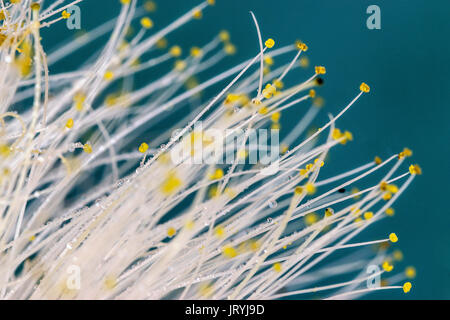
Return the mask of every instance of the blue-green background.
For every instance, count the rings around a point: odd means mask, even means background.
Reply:
[[[312,63],[327,66],[326,83],[319,91],[327,102],[325,111],[336,114],[357,92],[361,80],[369,83],[372,90],[338,123],[339,127],[351,130],[357,139],[331,160],[341,163],[343,168],[349,168],[370,161],[375,155],[388,156],[407,146],[414,151],[414,161],[421,165],[423,172],[397,203],[395,217],[382,221],[381,229],[376,232],[378,239],[383,232],[394,230],[401,237],[398,245],[406,257],[400,268],[413,264],[418,271],[412,292],[407,295],[392,291],[369,296],[373,298],[414,299],[450,299],[450,213],[448,201],[449,166],[450,66],[450,0],[400,0],[378,1],[352,0],[217,0],[216,6],[207,10],[202,20],[193,22],[183,28],[181,35],[168,38],[186,47],[205,44],[222,29],[228,29],[239,52],[224,68],[256,54],[258,50],[257,39],[249,11],[253,11],[258,18],[264,38],[273,37],[280,46],[292,43],[296,39],[301,39],[309,45],[308,55]],[[82,6],[82,27],[88,30],[98,24],[116,15],[119,9],[118,0],[99,1],[87,0]],[[150,15],[159,29],[201,1],[197,0],[159,0],[158,11]],[[368,30],[366,26],[366,8],[374,3],[381,8],[381,30]],[[283,118],[282,125],[288,129],[301,117]]]

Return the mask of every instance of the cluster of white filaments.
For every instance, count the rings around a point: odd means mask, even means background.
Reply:
[[[355,90],[355,97],[336,115],[302,140],[323,105],[315,90],[327,70],[320,65],[301,82],[285,88],[286,74],[305,75],[308,59],[303,55],[308,48],[303,42],[276,49],[274,40],[262,38],[255,16],[259,45],[254,57],[228,70],[218,72],[224,59],[236,51],[226,30],[201,47],[192,47],[184,57],[181,46],[168,46],[166,37],[193,20],[198,20],[215,1],[204,1],[166,27],[152,33],[153,21],[149,16],[157,7],[152,1],[121,0],[121,10],[117,17],[46,55],[41,44],[41,32],[61,20],[71,18],[67,8],[82,1],[54,1],[50,6],[25,0],[1,1],[0,70],[0,299],[273,299],[285,297],[355,298],[374,290],[399,289],[408,292],[412,284],[403,281],[414,276],[414,268],[389,276],[396,261],[401,260],[401,252],[385,250],[387,244],[397,242],[398,238],[391,230],[380,240],[356,242],[355,237],[375,222],[393,214],[393,204],[421,170],[417,164],[401,171],[411,153],[410,149],[350,169],[345,167],[335,176],[323,178],[318,174],[327,163],[329,150],[353,139],[350,132],[336,129],[336,121],[371,89],[364,83]],[[281,112],[298,107],[299,123],[283,137],[275,174],[265,174],[266,165],[239,163],[248,156],[248,129],[270,128],[279,129]],[[176,163],[171,160],[170,152],[188,142],[195,142],[190,155],[226,142],[209,136],[206,131],[212,128],[241,134],[242,145],[235,153],[235,161],[229,164],[192,164],[187,157]],[[104,48],[76,70],[55,74],[48,71],[53,65],[107,34],[111,34]],[[140,73],[150,75],[151,81],[134,89],[134,77]],[[215,75],[199,83],[195,76],[206,70],[214,70]],[[380,286],[367,286],[368,280],[378,276],[383,279]],[[274,68],[274,59],[290,56],[289,61]],[[128,30],[133,23],[141,29],[130,38]],[[214,91],[218,87],[222,88],[207,99],[198,99],[199,95]],[[149,132],[154,132],[162,122],[167,128],[150,137]],[[152,73],[153,68],[168,66],[166,73]],[[379,272],[367,274],[370,265],[379,266]],[[334,260],[332,254],[340,251],[347,253]],[[193,130],[201,120],[203,131]],[[375,255],[367,246],[378,248]]]

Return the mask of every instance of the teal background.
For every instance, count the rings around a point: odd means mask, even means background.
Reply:
[[[386,230],[395,230],[400,239],[397,246],[404,252],[405,260],[398,268],[413,264],[417,270],[417,277],[413,282],[413,290],[407,295],[391,291],[374,294],[367,298],[402,299],[450,299],[450,223],[448,197],[449,168],[450,64],[450,1],[402,0],[376,1],[354,0],[217,0],[216,6],[208,9],[201,21],[194,21],[169,38],[171,44],[176,42],[186,47],[205,44],[222,29],[228,29],[238,49],[238,55],[226,61],[221,70],[256,54],[258,50],[257,36],[249,12],[253,11],[258,19],[264,38],[273,37],[280,46],[301,39],[309,45],[308,56],[313,65],[326,65],[325,85],[317,91],[328,101],[324,110],[335,114],[358,93],[359,84],[364,81],[371,85],[371,93],[363,97],[337,125],[352,131],[356,139],[351,144],[332,154],[332,160],[348,168],[370,161],[376,155],[383,157],[396,153],[406,146],[414,151],[413,161],[421,164],[424,174],[418,177],[396,204],[396,216],[385,220],[372,231],[374,238],[384,237]],[[82,27],[88,30],[107,19],[115,16],[119,9],[118,1],[87,1],[82,4]],[[193,0],[160,0],[158,11],[150,15],[159,29],[201,1]],[[381,30],[368,30],[366,26],[366,8],[374,3],[381,8]],[[281,119],[283,127],[286,131],[294,125],[301,115]],[[67,36],[67,30],[60,29]]]

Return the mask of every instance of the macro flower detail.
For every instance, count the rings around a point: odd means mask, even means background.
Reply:
[[[115,18],[74,41],[58,44],[57,49],[47,52],[42,43],[53,25],[70,18],[69,7],[80,1],[55,1],[45,6],[24,0],[4,6],[0,35],[1,99],[0,173],[1,201],[0,236],[0,299],[257,299],[306,298],[352,299],[379,289],[410,292],[413,284],[402,280],[414,278],[416,272],[413,266],[396,275],[395,264],[402,252],[392,253],[388,246],[396,247],[402,234],[387,233],[381,239],[362,241],[359,236],[371,225],[394,214],[394,203],[422,171],[419,165],[408,163],[413,151],[406,148],[398,153],[374,158],[354,168],[330,157],[334,148],[349,148],[354,137],[350,131],[336,128],[338,123],[362,99],[367,99],[371,89],[368,84],[355,81],[354,94],[336,115],[330,115],[317,129],[313,124],[324,103],[319,94],[327,68],[319,66],[309,69],[309,58],[303,55],[314,51],[300,40],[283,46],[271,38],[264,38],[255,15],[251,13],[256,29],[253,56],[228,69],[224,68],[225,61],[238,52],[228,31],[220,31],[211,41],[188,46],[172,43],[170,37],[189,23],[202,24],[201,18],[214,9],[215,1],[203,1],[166,26],[159,26],[152,15],[158,10],[154,1],[116,0],[121,9]],[[73,59],[79,51],[104,35],[107,42],[74,70],[54,71],[54,65],[65,59]],[[282,123],[287,110],[296,110],[296,125],[284,133]],[[368,280],[378,275],[397,282],[385,286],[368,287]],[[339,172],[330,172],[327,165],[336,161]],[[365,271],[373,264],[380,270],[370,274]]]

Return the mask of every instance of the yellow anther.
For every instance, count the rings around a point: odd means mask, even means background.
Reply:
[[[143,17],[140,21],[141,25],[143,28],[148,29],[152,28],[154,24],[152,20],[148,17]]]
[[[216,236],[216,237],[221,238],[223,238],[225,236],[226,232],[224,227],[220,226],[219,226],[217,227],[216,227],[214,232]]]
[[[382,159],[380,157],[376,156],[374,159],[375,164],[378,165],[382,163]]]
[[[396,234],[395,233],[391,233],[389,236],[389,240],[393,243],[396,243],[398,240],[398,238]]]
[[[360,87],[360,91],[367,93],[370,92],[370,88],[367,84],[363,82],[364,83],[361,83]]]
[[[74,106],[77,111],[82,111],[86,97],[83,93],[79,92],[75,94],[73,99],[74,103]]]
[[[309,59],[306,57],[302,57],[299,62],[301,67],[304,68],[310,67],[309,66]]]
[[[191,230],[193,229],[195,225],[194,221],[190,220],[185,223],[185,227],[187,230]]]
[[[276,88],[281,89],[283,89],[284,85],[284,84],[281,80],[277,79],[275,80],[274,80],[273,84]]]
[[[229,258],[233,258],[237,256],[237,253],[236,249],[231,246],[228,245],[223,247],[222,252],[223,253],[225,257]]]
[[[392,216],[395,214],[395,210],[392,208],[387,208],[385,212],[387,214],[385,215]]]
[[[344,132],[345,141],[352,141],[353,139],[353,134],[351,132],[347,131]]]
[[[296,195],[301,195],[303,192],[303,188],[299,186],[295,187],[294,191]]]
[[[261,104],[261,100],[257,98],[253,99],[252,98],[252,103],[255,105],[260,105]]]
[[[316,94],[316,91],[313,89],[312,88],[309,92],[309,96],[312,98],[315,98]]]
[[[35,2],[31,4],[30,7],[31,9],[35,11],[39,11],[40,9],[40,4]],[[10,1],[13,3],[15,2]],[[3,18],[2,21],[4,18],[3,16]]]
[[[260,108],[259,108],[258,112],[262,115],[264,115],[268,113],[268,108],[264,106]]]
[[[269,38],[269,39],[265,41],[265,45],[267,48],[271,48],[275,45],[275,41],[271,38]]]
[[[404,282],[403,289],[404,293],[408,293],[411,289],[412,288],[412,284],[410,282],[406,282],[405,284]]]
[[[388,192],[386,192],[382,197],[383,200],[387,201],[391,199],[392,197],[392,193]]]
[[[213,198],[218,196],[219,194],[219,190],[217,186],[215,185],[214,185],[209,188],[208,193],[209,198]]]
[[[129,2],[132,0],[120,0],[120,1],[123,5],[127,5],[131,3]]]
[[[326,68],[322,66],[316,66],[315,69],[315,73],[318,74],[325,74],[326,72]]]
[[[416,269],[412,266],[410,266],[405,269],[405,275],[407,278],[412,279],[416,277]]]
[[[190,53],[192,57],[197,58],[201,57],[203,53],[202,52],[201,48],[197,47],[192,47],[190,51]]]
[[[385,191],[387,191],[388,185],[385,181],[382,181],[380,184],[380,190]]]
[[[215,0],[207,0],[207,3],[210,5],[215,5]]]
[[[174,57],[180,57],[182,53],[182,50],[180,46],[176,45],[170,48],[169,53]]]
[[[325,217],[331,217],[333,215],[334,211],[332,208],[326,208],[325,211]]]
[[[308,194],[311,195],[315,193],[316,191],[316,186],[315,188],[314,184],[310,183],[307,183],[305,186],[305,188]]]
[[[211,284],[202,284],[199,288],[199,292],[200,296],[204,297],[205,298],[209,298],[214,292],[214,286]]]
[[[72,15],[69,13],[65,10],[64,10],[61,15],[62,15],[63,20],[64,19],[67,19]]]
[[[317,157],[314,161],[314,164],[317,164],[315,165],[319,164],[319,167],[323,167],[324,165],[324,161],[322,161],[318,158]],[[320,160],[320,164],[319,162]]]
[[[278,123],[272,123],[271,125],[271,129],[274,130],[279,130],[281,129],[281,125]]]
[[[307,51],[308,50],[308,46],[304,43],[300,41],[296,41],[296,48],[303,51]]]
[[[308,170],[304,169],[300,169],[299,172],[300,176],[308,177],[309,173]]]
[[[37,236],[33,235],[29,237],[29,241],[31,242],[35,240],[37,238],[35,237]]]
[[[248,155],[248,154],[247,150],[243,149],[242,149],[238,151],[237,154],[237,158],[240,159],[245,159]]]
[[[282,271],[282,267],[281,263],[278,262],[273,264],[273,268],[275,272],[280,272]]]
[[[146,1],[144,4],[144,9],[148,12],[152,12],[156,11],[157,7],[156,3],[153,1]]]
[[[312,212],[312,213],[307,214],[304,219],[307,226],[310,226],[317,222],[319,219],[318,215],[316,213]]]
[[[355,194],[356,194],[360,192],[360,189],[356,187],[353,187],[351,190],[351,194],[353,194],[355,195],[353,198],[357,200],[358,199],[360,198],[360,195],[356,195]]]
[[[104,287],[109,290],[110,290],[114,289],[117,285],[118,282],[116,277],[112,275],[108,275],[110,276],[105,277],[104,282]]]
[[[374,215],[373,212],[368,211],[364,213],[364,219],[369,220],[374,217],[372,216]]]
[[[180,72],[184,70],[185,68],[186,70],[187,65],[185,61],[181,60],[178,60],[176,61],[174,66],[175,70]]]
[[[75,121],[71,118],[69,118],[66,123],[65,127],[69,129],[73,128],[74,122]]]
[[[201,10],[199,9],[195,9],[197,10],[194,10],[193,14],[193,18],[196,19],[201,19],[203,16],[203,14]]]
[[[219,38],[221,41],[226,42],[230,41],[230,35],[228,31],[224,30],[222,30],[219,34]]]
[[[229,43],[228,43],[224,46],[224,50],[227,55],[234,55],[236,52],[237,51],[235,46],[233,44]]]
[[[289,146],[286,144],[282,144],[281,147],[281,153],[284,154],[289,150]]]
[[[393,258],[397,261],[402,261],[403,259],[403,253],[399,250],[398,249],[394,251],[393,254]]]
[[[387,186],[387,190],[392,193],[394,194],[398,192],[398,190],[399,190],[397,186],[392,184],[390,184]]]
[[[404,148],[404,150],[398,154],[398,158],[401,159],[403,158],[412,156],[412,151],[410,149],[406,148]]]
[[[264,63],[270,66],[271,66],[275,63],[274,62],[273,58],[269,55],[265,55],[264,58]]]
[[[361,227],[363,224],[364,223],[362,218],[360,217],[359,217],[355,219],[354,222],[358,227]]]
[[[408,148],[404,148],[403,152],[406,157],[411,157],[413,153],[412,150],[411,150]]]
[[[156,43],[156,47],[159,49],[165,49],[167,47],[168,43],[167,39],[165,38],[160,38]]]
[[[357,217],[360,216],[361,212],[362,211],[358,208],[351,208],[351,212],[353,216]]]
[[[140,153],[146,153],[149,148],[149,145],[147,143],[143,142],[139,147],[138,149]]]
[[[223,170],[219,168],[220,169],[216,169],[213,174],[210,174],[209,177],[211,180],[221,179],[224,175],[224,174]]]
[[[278,122],[280,120],[281,114],[280,112],[276,112],[271,115],[271,120],[274,122]]]
[[[167,230],[167,236],[171,238],[174,236],[175,236],[176,232],[176,229],[173,227],[169,227]]]
[[[332,132],[332,137],[334,140],[338,140],[342,138],[343,135],[341,131],[339,130],[341,129],[335,128]]]
[[[420,175],[422,174],[422,170],[419,165],[415,164],[409,167],[409,172],[413,175]]]
[[[171,194],[178,190],[179,188],[182,184],[182,182],[174,172],[170,172],[169,174],[168,172],[166,179],[161,186],[161,191],[166,194]]]
[[[276,87],[271,84],[267,84],[265,88],[262,92],[263,96],[267,99],[271,98],[276,92]]]
[[[384,261],[382,265],[382,267],[385,271],[389,272],[393,270],[394,266],[393,268],[393,265],[389,264],[389,262],[388,261]]]
[[[83,147],[83,151],[88,154],[92,153],[93,151],[92,147],[91,145],[87,143],[87,145],[86,143]]]
[[[106,71],[104,75],[104,79],[109,81],[113,79],[114,77],[114,73],[111,71]]]

